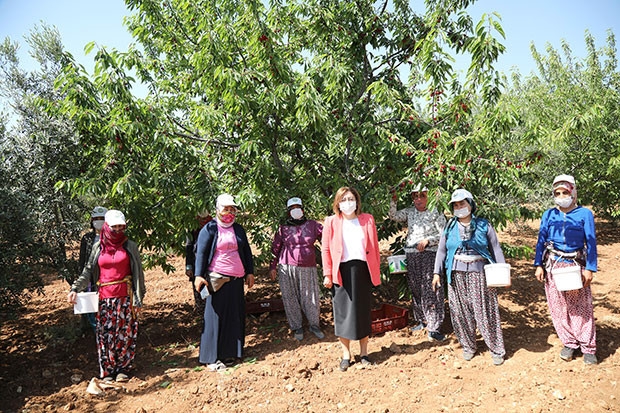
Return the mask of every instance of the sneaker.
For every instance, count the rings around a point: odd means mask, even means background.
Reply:
[[[129,380],[129,376],[127,374],[120,372],[122,373],[118,373],[116,377],[116,382],[126,382]]]
[[[591,354],[585,353],[587,354],[583,354],[583,360],[586,365],[595,365],[599,363],[595,354]]]
[[[107,376],[102,379],[105,382],[113,382],[115,380],[113,376]]]
[[[302,327],[298,329],[294,330],[294,336],[296,340],[301,341],[302,341],[304,336]]]
[[[564,346],[560,353],[560,358],[563,360],[567,361],[571,361],[573,358],[574,349]]]
[[[501,365],[504,363],[504,359],[503,356],[497,355],[492,355],[493,364],[497,366]]]
[[[324,338],[324,334],[318,326],[310,326],[309,330],[319,339],[323,339]]]
[[[464,350],[463,352],[463,356],[464,360],[468,361],[472,360],[475,354],[474,352],[469,352],[471,351]]]
[[[361,356],[360,363],[364,366],[368,366],[372,365],[372,364],[368,356]]]
[[[349,368],[350,364],[350,359],[342,359],[339,366],[340,371],[344,372],[345,371]]]
[[[227,366],[219,360],[218,359],[215,363],[209,364],[206,365],[208,371],[213,371],[211,372],[219,371],[223,371],[227,369]]]
[[[411,327],[411,331],[420,331],[424,329],[426,325],[423,323],[419,323],[419,324],[413,327]]]
[[[443,334],[437,331],[432,331],[430,332],[429,332],[428,336],[431,341],[433,340],[439,342],[441,342],[445,340],[447,338]]]

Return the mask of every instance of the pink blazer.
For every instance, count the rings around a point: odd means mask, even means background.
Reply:
[[[329,277],[334,284],[342,285],[342,278],[339,269],[340,261],[343,253],[342,234],[342,228],[343,218],[341,214],[328,216],[324,223],[322,238],[322,260],[324,276]],[[371,277],[371,281],[374,286],[378,286],[381,282],[380,273],[380,256],[376,226],[374,218],[371,214],[363,213],[357,216],[361,226],[365,233],[366,249],[366,259]]]

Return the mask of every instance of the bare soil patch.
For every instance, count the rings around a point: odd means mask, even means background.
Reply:
[[[208,372],[198,364],[199,317],[195,315],[190,287],[183,272],[183,259],[177,256],[172,261],[178,271],[168,275],[156,270],[146,272],[147,292],[140,327],[138,349],[134,374],[130,381],[95,397],[85,392],[90,380],[99,374],[93,333],[79,335],[79,319],[65,301],[68,284],[51,276],[46,279],[45,295],[33,299],[17,321],[2,321],[0,365],[0,412],[200,412],[397,412],[428,411],[491,412],[620,411],[620,352],[620,279],[617,272],[620,265],[620,237],[617,226],[602,221],[596,225],[599,241],[599,271],[593,282],[599,365],[586,367],[580,357],[568,363],[558,357],[562,346],[552,327],[542,285],[535,280],[530,260],[511,260],[513,285],[500,291],[500,309],[507,354],[505,365],[495,367],[482,340],[479,345],[480,352],[470,363],[461,359],[461,349],[453,334],[443,344],[430,343],[423,332],[412,332],[407,328],[371,337],[369,348],[373,365],[363,369],[358,361],[346,373],[338,370],[340,351],[333,329],[329,297],[323,298],[321,318],[326,337],[320,341],[307,331],[301,343],[296,341],[289,330],[283,312],[264,313],[247,317],[246,361],[223,372]],[[500,240],[515,245],[535,245],[536,223],[511,227],[500,234]],[[269,281],[266,270],[257,271],[257,286],[247,294],[250,300],[279,298],[278,285]],[[375,291],[376,308],[382,301],[407,307],[408,303],[396,299],[396,275]]]

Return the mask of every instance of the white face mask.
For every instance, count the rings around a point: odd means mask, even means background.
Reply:
[[[568,208],[572,205],[573,201],[573,200],[572,196],[568,197],[554,197],[554,200],[557,205],[562,208]]]
[[[457,218],[465,218],[470,215],[470,208],[466,206],[466,207],[461,208],[459,209],[455,209],[453,213]]]
[[[291,218],[295,220],[298,220],[302,218],[304,214],[302,209],[300,208],[293,208],[292,210],[291,208],[290,214]]]
[[[349,215],[355,212],[356,208],[356,201],[344,201],[339,203],[339,208],[341,212],[347,215]]]
[[[95,220],[97,221],[93,221],[92,224],[95,229],[95,230],[100,231],[103,225],[104,221],[102,220]]]

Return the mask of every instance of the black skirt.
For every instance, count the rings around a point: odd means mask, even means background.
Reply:
[[[372,284],[367,262],[359,260],[353,260],[339,264],[343,285],[341,286],[334,284],[332,301],[333,307],[335,331],[336,336],[352,340],[359,340],[370,335],[371,331],[371,314]]]

